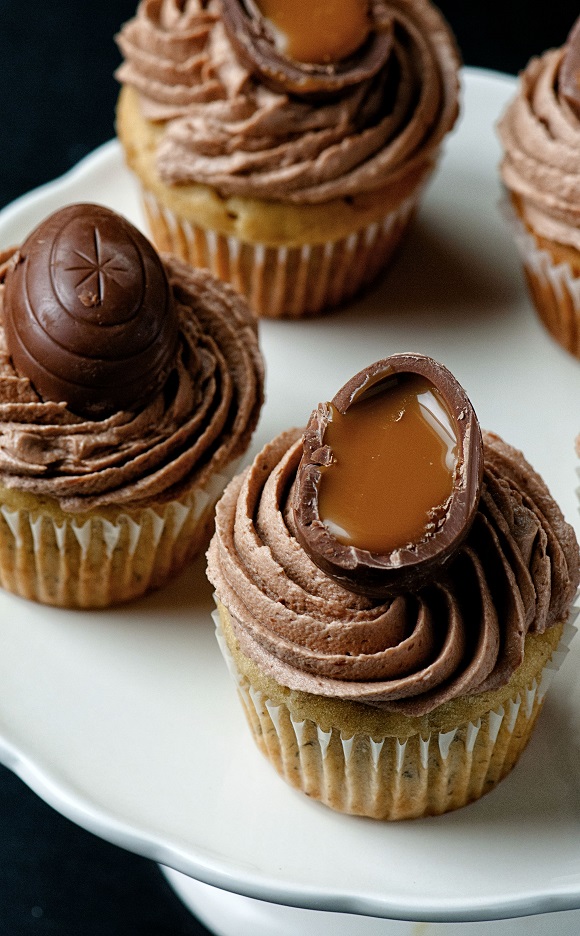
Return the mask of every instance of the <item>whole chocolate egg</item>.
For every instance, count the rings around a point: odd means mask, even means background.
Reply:
[[[74,204],[59,210],[43,221],[29,236],[20,249],[13,267],[6,276],[4,298],[4,324],[7,348],[17,372],[29,379],[42,399],[66,403],[73,413],[90,418],[103,418],[117,411],[143,407],[161,389],[174,363],[178,336],[178,316],[163,264],[150,242],[128,221],[106,207],[90,204]]]

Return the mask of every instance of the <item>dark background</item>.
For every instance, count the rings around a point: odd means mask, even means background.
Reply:
[[[0,207],[34,187],[60,175],[90,151],[114,135],[114,108],[117,90],[112,74],[120,59],[112,37],[124,21],[133,15],[137,0],[75,0],[30,0],[26,3],[0,1]],[[154,863],[105,843],[59,816],[5,768],[0,767],[0,936],[198,936],[208,931],[192,918],[169,889]],[[517,74],[531,56],[563,42],[575,18],[580,12],[578,3],[561,0],[550,4],[532,4],[523,0],[484,1],[442,0],[439,4],[454,29],[465,63]]]

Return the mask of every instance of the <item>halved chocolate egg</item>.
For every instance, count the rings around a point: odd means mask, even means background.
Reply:
[[[483,448],[480,428],[474,410],[462,387],[447,369],[427,356],[399,353],[372,365],[353,377],[328,404],[321,404],[312,415],[304,436],[303,456],[298,469],[293,508],[299,540],[317,565],[351,590],[381,597],[423,587],[444,564],[468,533],[479,503],[483,473]]]
[[[153,246],[131,223],[106,207],[88,204],[73,204],[54,213],[34,229],[20,249],[13,267],[6,276],[4,294],[4,326],[8,351],[18,373],[30,380],[41,399],[66,403],[73,413],[99,419],[119,410],[144,406],[163,385],[174,362],[178,336],[178,315],[164,267]]]
[[[308,98],[319,98],[333,95],[374,76],[388,62],[393,46],[393,21],[379,24],[372,23],[369,5],[359,0],[342,0],[334,6],[348,8],[332,16],[333,4],[323,12],[332,24],[332,29],[326,28],[323,40],[313,41],[312,37],[323,34],[320,29],[313,30],[312,16],[301,12],[300,7],[309,5],[281,0],[222,0],[222,19],[229,39],[241,63],[273,90]]]

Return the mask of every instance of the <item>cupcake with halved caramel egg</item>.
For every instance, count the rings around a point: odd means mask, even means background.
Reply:
[[[208,555],[208,574],[216,590],[218,639],[235,678],[253,736],[263,753],[290,784],[338,811],[392,820],[438,814],[460,807],[487,793],[512,769],[528,740],[550,682],[574,630],[569,617],[580,575],[577,539],[544,484],[520,453],[491,433],[482,434],[468,397],[449,371],[428,357],[405,353],[378,362],[349,380],[330,403],[318,405],[305,431],[286,431],[265,448],[250,468],[231,482],[217,508],[216,529]]]
[[[214,504],[249,444],[263,401],[263,371],[254,318],[244,301],[230,287],[172,257],[160,257],[146,238],[126,220],[104,207],[82,204],[65,207],[42,222],[18,249],[4,253],[0,270],[0,585],[16,594],[49,604],[70,607],[100,607],[134,598],[165,583],[207,544],[212,528]]]
[[[246,295],[257,315],[297,317],[322,312],[352,297],[386,265],[408,224],[458,111],[458,57],[451,31],[430,0],[343,0],[314,4],[301,0],[161,0],[141,0],[135,18],[125,25],[117,39],[125,60],[116,75],[122,84],[116,126],[128,163],[141,183],[152,237],[161,249],[172,251],[199,266],[206,266]]]

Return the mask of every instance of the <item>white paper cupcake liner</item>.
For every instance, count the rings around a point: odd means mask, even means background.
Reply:
[[[556,263],[548,250],[539,247],[534,238],[526,228],[509,203],[502,203],[502,210],[511,228],[523,265],[530,293],[538,314],[546,328],[558,342],[575,356],[580,357],[580,277],[575,276],[569,265],[565,263]]]
[[[195,553],[206,545],[216,501],[236,470],[237,460],[223,472],[212,475],[203,487],[194,488],[180,499],[132,512],[120,512],[111,520],[99,515],[75,515],[62,512],[57,516],[41,509],[32,513],[27,508],[13,509],[0,503],[0,586],[21,596],[44,603],[67,607],[101,607],[133,598],[161,585],[180,570]]]
[[[526,744],[550,684],[568,652],[579,610],[575,605],[565,626],[558,647],[538,678],[504,704],[477,719],[446,732],[435,732],[424,738],[417,734],[401,739],[391,736],[375,737],[360,733],[346,738],[338,728],[325,731],[312,720],[296,721],[286,705],[273,703],[262,691],[256,689],[238,670],[223,634],[218,610],[213,613],[218,644],[237,687],[248,721],[258,745],[287,782],[329,806],[342,812],[390,820],[403,819],[446,812],[471,802],[490,790],[512,769]]]
[[[177,216],[147,191],[143,191],[144,204],[154,242],[159,249],[172,252],[194,265],[207,268],[217,277],[228,282],[247,298],[256,315],[271,318],[288,317],[292,318],[318,314],[350,299],[376,276],[389,260],[410,220],[418,200],[420,191],[414,193],[383,218],[343,238],[321,244],[306,244],[296,247],[253,244],[199,227],[188,220]]]

